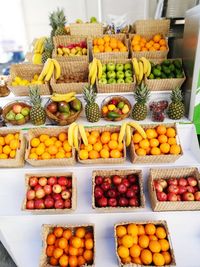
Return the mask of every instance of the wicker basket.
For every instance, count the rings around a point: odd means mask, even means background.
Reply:
[[[183,70],[184,76],[183,78],[175,78],[157,79],[147,79],[149,78],[145,77],[145,83],[151,91],[165,91],[172,90],[178,87],[181,87],[184,82],[186,78],[184,71]],[[159,60],[153,59],[150,61],[155,64],[159,64],[162,63],[163,60]],[[170,61],[176,60],[174,59],[167,59]],[[178,60],[182,62],[182,59],[178,59]]]
[[[105,60],[122,59],[128,59],[129,54],[129,48],[128,41],[125,34],[113,34],[108,36],[113,37],[123,42],[126,46],[128,50],[128,51],[124,52],[104,52],[96,53],[92,52],[94,59],[94,57],[101,60]],[[95,36],[95,38],[100,38],[104,36],[102,36]]]
[[[168,36],[169,35],[170,25],[170,20],[165,19],[159,20],[161,19],[150,19],[148,20],[137,20],[135,23],[135,28],[136,34],[144,35],[148,34],[150,35],[154,35],[160,33],[166,35],[164,36]]]
[[[99,83],[98,79],[96,80],[97,92],[100,93],[111,93],[128,92],[133,92],[136,84],[136,80],[134,75],[133,77],[133,83],[126,83],[118,84],[120,83],[112,84],[103,84]],[[102,64],[106,64],[111,62],[112,63],[118,64],[119,63],[123,64],[130,63],[132,64],[132,61],[129,59],[109,59],[105,60],[101,60],[101,61]],[[134,68],[133,69],[134,71]]]
[[[92,172],[92,208],[97,210],[98,211],[110,212],[113,211],[132,211],[139,210],[145,207],[145,197],[143,187],[143,182],[142,171],[140,170],[97,170]],[[99,207],[96,207],[95,202],[94,192],[95,186],[95,177],[99,175],[103,176],[104,177],[109,177],[115,175],[123,176],[126,175],[131,175],[129,174],[133,174],[138,176],[139,185],[140,189],[140,205],[137,207],[112,207],[107,207],[103,208]]]
[[[82,36],[93,36],[102,35],[103,33],[103,25],[100,23],[71,23],[70,26],[70,33],[71,35]]]
[[[101,112],[103,107],[104,106],[108,105],[109,101],[113,99],[114,100],[116,100],[120,102],[123,101],[127,106],[128,104],[129,110],[129,112],[125,114],[122,114],[119,118],[113,119],[108,118],[105,114],[102,113],[102,116],[105,120],[110,121],[120,121],[128,117],[129,117],[129,116],[131,112],[131,105],[129,101],[125,97],[119,96],[110,96],[106,97],[103,101],[101,105]]]
[[[30,142],[32,138],[37,137],[42,134],[47,134],[50,136],[56,136],[60,133],[69,131],[67,127],[57,127],[55,128],[38,128],[30,129],[28,132],[28,145],[25,156],[25,159],[30,165],[35,166],[45,166],[43,167],[50,166],[66,166],[75,164],[76,160],[75,159],[75,150],[72,146],[72,157],[70,158],[57,159],[39,160],[33,159],[29,159],[29,156],[31,148]]]
[[[177,136],[176,134],[177,145],[178,144],[179,144],[181,148],[181,153],[178,155],[167,154],[165,155],[151,155],[139,156],[136,154],[133,141],[131,142],[130,149],[131,162],[134,163],[155,163],[153,164],[160,163],[173,163],[177,160],[183,155],[183,151],[181,146],[177,130],[176,124],[174,123],[168,124],[162,124],[167,127],[171,127],[175,128]],[[161,124],[150,124],[146,125],[142,125],[142,127],[145,129],[152,128],[156,128],[156,127]]]
[[[64,35],[62,36],[57,36],[53,37],[54,49],[52,54],[52,58],[54,58],[58,61],[60,62],[61,61],[67,62],[70,61],[83,61],[88,62],[89,60],[89,46],[86,37],[76,36],[70,36]],[[57,47],[60,45],[66,45],[66,46],[71,44],[73,43],[77,43],[82,41],[85,41],[87,44],[87,55],[77,56],[58,56],[57,51]]]
[[[22,119],[20,120],[8,120],[6,119],[6,115],[12,108],[15,104],[19,104],[20,105],[24,108],[25,107],[29,107],[27,108],[31,109],[31,106],[29,104],[22,102],[11,102],[13,103],[8,103],[5,107],[4,105],[3,112],[3,117],[5,121],[12,124],[13,125],[22,125],[28,122],[30,118],[30,115],[29,114]]]
[[[60,62],[61,70],[61,76],[64,75],[66,75],[66,77],[75,77],[78,81],[80,77],[81,77],[85,78],[86,76],[88,80],[88,66],[89,66],[87,62]],[[88,85],[88,82],[76,82],[62,83],[58,83],[53,76],[50,82],[52,89],[54,93],[68,93],[73,91],[77,93],[82,93],[83,88]]]
[[[40,75],[41,72],[43,68],[43,65],[29,64],[28,64],[22,63],[24,64],[19,64],[11,65],[10,74],[11,75],[7,85],[11,92],[16,96],[29,96],[29,90],[28,86],[20,86],[22,85],[16,86],[12,86],[12,81],[16,78],[14,77],[18,76],[21,78],[29,80],[29,81],[32,80],[35,74]],[[48,81],[47,83],[39,85],[38,86],[40,94],[41,95],[47,95],[51,94],[51,93]]]
[[[117,164],[124,163],[126,159],[126,151],[125,142],[123,139],[123,146],[124,144],[123,153],[123,157],[119,158],[109,158],[103,159],[105,158],[91,159],[81,160],[78,154],[78,160],[80,163],[87,164]],[[89,127],[85,129],[89,132],[94,131],[99,131],[100,133],[105,131],[114,132],[118,132],[120,131],[120,127],[118,126],[101,126],[97,127]]]
[[[155,179],[162,178],[168,180],[166,179],[175,178],[179,178],[193,176],[198,180],[198,187],[200,191],[200,175],[197,168],[173,168],[171,169],[150,169],[150,175],[148,181],[148,186],[151,203],[151,204],[153,211],[167,211],[196,210],[200,210],[200,202],[198,201],[179,201],[175,202],[169,201],[158,201],[156,194],[156,191],[153,183]]]
[[[122,263],[117,251],[118,247],[117,233],[116,231],[117,227],[122,225],[125,226],[132,223],[135,224],[140,225],[144,225],[150,223],[154,224],[155,226],[159,226],[164,227],[167,235],[166,237],[168,241],[170,246],[169,251],[171,255],[171,263],[163,266],[164,267],[172,267],[176,266],[176,262],[173,248],[169,231],[168,226],[166,221],[162,220],[157,220],[159,221],[131,221],[119,223],[114,225],[114,229],[115,245],[115,250],[118,261],[119,266],[122,267],[151,267],[156,265],[147,265],[131,263],[127,264]]]
[[[0,159],[0,167],[3,168],[14,168],[23,167],[24,165],[24,158],[26,143],[26,141],[22,131],[18,129],[1,129],[0,132],[0,136],[3,136],[10,133],[13,134],[19,133],[20,149],[19,147],[16,151],[16,157],[12,159]]]
[[[26,208],[27,198],[25,197],[22,204],[22,210],[30,212],[34,214],[64,214],[72,212],[76,209],[77,203],[76,181],[76,176],[75,178],[72,172],[57,172],[55,173],[56,177],[60,176],[71,177],[72,179],[72,191],[71,204],[71,208],[67,209],[68,208],[60,209],[42,209],[44,210],[37,209],[31,210]],[[29,185],[29,178],[33,176],[36,177],[47,177],[47,179],[52,176],[52,173],[45,173],[41,172],[43,173],[35,173],[25,174],[25,193],[30,189],[31,189]]]
[[[62,120],[60,119],[49,111],[47,107],[51,102],[51,100],[47,102],[45,106],[45,111],[47,116],[50,121],[57,125],[64,126],[68,125],[72,123],[78,119],[79,118],[83,108],[82,109],[82,104],[81,106],[81,110],[76,112],[76,113],[70,116],[65,120]]]
[[[94,248],[93,249],[93,262],[90,264],[83,265],[89,267],[93,267],[95,266],[96,250],[96,241],[95,232],[95,228],[94,224],[90,224],[72,225],[64,225],[58,224],[60,225],[54,224],[43,224],[42,227],[42,250],[40,260],[39,267],[51,267],[53,266],[48,263],[48,258],[46,254],[46,250],[47,246],[46,240],[48,235],[49,234],[53,232],[54,227],[62,227],[66,229],[71,229],[72,233],[74,234],[76,229],[79,227],[83,227],[86,228],[87,231],[92,233],[93,235]]]

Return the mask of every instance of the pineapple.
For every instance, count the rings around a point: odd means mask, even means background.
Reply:
[[[65,35],[66,33],[65,29],[66,17],[65,17],[63,9],[59,9],[58,7],[57,11],[52,12],[49,17],[50,21],[50,26],[52,27],[51,36],[51,37],[59,35]]]
[[[87,86],[83,89],[83,93],[84,99],[86,102],[85,111],[86,117],[89,122],[96,122],[100,120],[101,115],[99,107],[97,103],[95,103],[96,95],[97,95],[93,88],[89,86]]]
[[[172,101],[169,106],[168,111],[168,115],[170,119],[176,120],[181,119],[184,115],[185,111],[185,107],[184,106],[182,93],[179,87],[178,87],[173,90],[172,89],[171,97],[171,101]]]
[[[30,86],[29,89],[29,95],[31,99],[32,107],[30,111],[30,118],[31,122],[35,125],[41,125],[45,123],[46,119],[46,115],[45,110],[41,105],[41,98],[39,94],[39,90],[38,86]]]
[[[52,57],[53,46],[51,38],[47,38],[45,41],[44,46],[44,52],[42,54],[42,61],[43,65],[45,63],[47,59]]]
[[[143,83],[141,83],[141,84],[137,86],[135,92],[134,91],[134,95],[136,102],[136,104],[134,104],[132,112],[132,117],[133,119],[138,121],[143,120],[147,117],[147,107],[146,103],[150,95],[150,92],[147,86]]]

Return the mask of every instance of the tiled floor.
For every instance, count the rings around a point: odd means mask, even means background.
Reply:
[[[13,261],[12,260],[10,256],[7,252],[5,248],[4,247],[0,241],[0,267],[17,267]]]

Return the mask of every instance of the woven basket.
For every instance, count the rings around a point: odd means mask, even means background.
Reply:
[[[129,83],[125,83],[119,84],[120,83],[112,84],[102,84],[98,82],[98,78],[96,81],[97,91],[99,93],[110,93],[127,92],[133,92],[135,88],[136,82],[135,76],[133,76],[133,83],[127,84]],[[119,63],[123,64],[130,63],[132,64],[132,61],[129,59],[111,59],[113,60],[108,59],[106,60],[101,60],[102,65],[103,64],[112,63],[118,64]]]
[[[134,224],[141,225],[145,225],[149,223],[151,223],[157,226],[159,226],[164,227],[167,235],[166,237],[168,241],[170,246],[169,251],[171,255],[171,263],[163,266],[164,267],[172,267],[176,266],[176,262],[173,248],[169,231],[168,226],[166,221],[162,220],[159,220],[155,221],[131,221],[119,223],[114,225],[114,229],[115,245],[115,250],[118,261],[119,266],[122,267],[151,267],[156,265],[147,265],[131,263],[127,264],[122,263],[117,251],[118,247],[117,233],[116,231],[117,227],[122,225],[123,226],[133,223]]]
[[[73,212],[76,208],[77,204],[77,200],[76,181],[76,176],[75,178],[72,172],[56,172],[56,177],[61,176],[71,177],[72,179],[72,191],[71,204],[71,208],[67,209],[68,208],[60,209],[46,209],[40,210],[42,209],[37,209],[31,210],[26,208],[27,198],[25,197],[22,204],[22,211],[26,211],[30,212],[34,214],[63,214]],[[52,173],[42,173],[44,172],[40,173],[25,174],[25,194],[31,188],[29,185],[29,178],[33,176],[40,177],[46,177],[47,179],[52,176]]]
[[[25,56],[25,58],[28,63],[32,64],[32,59],[34,55],[34,53],[32,52],[27,52]]]
[[[160,33],[166,35],[164,36],[168,36],[170,28],[170,20],[165,19],[159,20],[161,19],[152,19],[146,20],[147,19],[143,20],[137,20],[135,23],[135,28],[136,34],[144,35],[148,34],[150,35],[154,35]]]
[[[79,118],[83,108],[82,109],[82,104],[81,106],[81,110],[70,116],[65,120],[61,120],[56,116],[49,111],[47,107],[50,104],[51,100],[47,102],[45,106],[45,111],[47,116],[49,120],[53,122],[54,124],[62,126],[65,126],[70,124],[77,120]]]
[[[29,156],[31,148],[30,142],[32,138],[37,137],[42,134],[47,134],[50,136],[56,136],[60,133],[69,131],[67,127],[57,127],[55,128],[38,128],[30,129],[28,132],[28,138],[27,136],[28,141],[28,145],[25,156],[25,159],[30,165],[35,166],[59,166],[66,166],[75,164],[76,160],[75,159],[75,150],[72,146],[72,157],[70,158],[57,159],[39,160],[33,159],[29,159]]]
[[[176,125],[175,123],[163,124],[165,127],[171,127],[175,128],[176,132],[177,145],[178,144],[179,144],[181,148],[181,153],[178,155],[173,155],[169,154],[163,155],[153,155],[139,156],[136,154],[133,141],[131,142],[130,149],[131,162],[134,163],[173,163],[180,158],[183,154],[183,151],[180,142]],[[161,124],[150,124],[146,125],[142,125],[142,127],[145,129],[152,128],[156,128],[156,127]]]
[[[172,178],[179,178],[193,176],[198,180],[198,187],[200,191],[200,175],[197,168],[174,168],[172,169],[150,169],[150,175],[148,181],[148,186],[151,203],[151,204],[153,211],[170,211],[191,210],[200,210],[200,202],[198,201],[179,201],[175,202],[169,201],[158,201],[156,194],[156,191],[153,183],[155,179],[162,178],[166,180]]]
[[[43,65],[30,64],[26,64],[25,63],[21,64],[17,64],[11,65],[10,74],[10,78],[7,85],[11,92],[16,96],[29,96],[29,90],[28,86],[20,86],[22,85],[16,86],[12,86],[12,81],[14,80],[16,76],[19,76],[21,78],[29,80],[29,81],[32,80],[35,74],[40,75],[41,72],[43,68]],[[39,85],[38,86],[40,94],[41,95],[47,95],[51,94],[51,93],[48,81],[47,83]]]
[[[87,231],[92,233],[93,235],[94,248],[93,249],[93,262],[90,264],[83,265],[89,267],[93,267],[95,266],[96,250],[96,241],[95,230],[95,226],[94,224],[90,224],[72,225],[64,225],[58,224],[60,225],[54,224],[43,224],[42,227],[42,250],[40,260],[39,267],[51,267],[53,266],[48,263],[48,258],[46,254],[46,250],[47,246],[46,240],[48,235],[49,234],[53,232],[54,227],[62,227],[66,229],[70,229],[72,232],[73,235],[78,227],[82,227],[86,228]]]
[[[111,211],[126,211],[139,210],[145,207],[145,197],[143,187],[143,182],[142,171],[140,170],[97,170],[92,172],[92,208],[97,210],[98,211],[110,212]],[[99,207],[96,207],[95,202],[94,192],[95,186],[95,177],[99,175],[103,176],[104,177],[109,177],[115,175],[123,176],[126,175],[131,175],[129,174],[134,174],[138,176],[139,185],[140,189],[140,203],[139,207],[107,207],[103,208]]]
[[[16,151],[16,157],[13,159],[0,159],[0,167],[3,168],[14,168],[23,167],[24,165],[24,158],[26,143],[26,141],[22,131],[18,129],[1,129],[0,132],[0,136],[3,136],[10,133],[13,134],[19,133],[20,149],[19,147]]]
[[[15,104],[19,104],[20,105],[24,108],[25,107],[27,107],[31,109],[31,106],[29,104],[22,102],[11,102],[13,103],[9,103],[5,106],[4,106],[3,110],[3,114],[2,114],[5,121],[12,124],[13,125],[22,125],[28,122],[30,118],[30,116],[29,115],[25,116],[23,119],[16,121],[18,120],[8,120],[6,119],[6,115],[12,108]]]
[[[83,61],[88,62],[89,60],[89,47],[88,43],[87,38],[79,36],[70,36],[65,35],[61,36],[57,36],[53,37],[54,49],[52,54],[52,58],[54,58],[58,61],[60,62],[61,61],[67,62],[70,61]],[[87,55],[77,56],[59,56],[57,53],[57,49],[59,45],[66,45],[66,46],[71,44],[73,43],[77,43],[81,41],[85,41],[87,44]]]
[[[70,77],[75,78],[79,81],[80,77],[84,78],[86,77],[88,81],[88,66],[89,66],[87,62],[83,62],[81,61],[79,62],[60,62],[61,72],[61,76],[65,75],[66,77]],[[57,83],[59,82],[55,80],[54,75],[53,76],[50,82],[52,89],[54,93],[68,93],[73,91],[77,93],[82,93],[83,88],[88,85],[88,82],[81,82]]]
[[[111,158],[103,159],[105,158],[91,159],[81,160],[78,154],[78,161],[83,164],[115,164],[124,163],[126,159],[126,153],[125,140],[123,140],[124,149],[123,150],[123,157],[121,158]],[[118,126],[101,126],[97,127],[89,127],[85,129],[89,132],[94,131],[99,131],[100,133],[105,131],[114,132],[118,132],[120,131],[120,127]]]
[[[122,59],[128,59],[129,54],[129,48],[128,41],[125,34],[113,34],[108,36],[113,37],[123,42],[126,46],[128,50],[128,51],[124,52],[104,52],[96,53],[92,52],[93,58],[95,57],[96,58],[101,60],[105,60]],[[104,36],[102,36],[95,36],[95,38],[100,38]]]
[[[100,23],[71,23],[70,26],[70,33],[71,35],[82,36],[93,36],[102,35],[103,33],[103,25]]]
[[[131,105],[129,101],[125,97],[119,96],[110,96],[106,97],[103,101],[101,105],[101,111],[104,105],[105,107],[109,102],[109,101],[113,99],[114,101],[114,99],[120,102],[121,101],[123,101],[127,106],[128,104],[129,110],[130,111],[126,114],[122,114],[119,118],[113,119],[108,118],[105,114],[102,113],[102,116],[105,120],[110,121],[120,121],[128,117],[129,117],[129,116],[131,112]]]
[[[184,76],[183,78],[175,78],[157,79],[147,79],[149,78],[145,77],[145,83],[151,91],[165,91],[172,90],[178,87],[181,87],[184,82],[186,78],[184,71],[183,70]],[[150,61],[155,64],[158,64],[162,63],[163,60],[159,60],[153,59]],[[167,59],[170,61],[176,60],[174,59]],[[182,63],[182,59],[177,59],[180,60]]]

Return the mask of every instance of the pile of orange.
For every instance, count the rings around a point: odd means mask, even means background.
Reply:
[[[94,258],[94,241],[93,232],[89,231],[84,227],[76,228],[74,232],[68,228],[59,227],[55,227],[52,232],[48,234],[46,241],[47,246],[46,249],[46,254],[49,258],[48,259],[48,263],[52,266],[70,267],[83,266],[93,264]]]
[[[117,249],[118,256],[120,257],[122,263],[125,264],[133,263],[141,265],[145,265],[162,266],[170,264],[172,260],[171,257],[169,240],[168,242],[167,237],[166,229],[162,226],[158,226],[151,223],[145,224],[134,224],[132,223],[127,225],[121,225],[117,226],[116,231],[118,248]]]
[[[165,39],[163,38],[161,34],[157,34],[152,37],[152,39],[148,40],[144,37],[140,36],[141,35],[136,34],[131,41],[132,50],[136,52],[141,51],[166,51],[167,49],[167,43]]]
[[[87,131],[86,133],[88,141],[88,145],[81,144],[79,152],[79,157],[81,160],[92,159],[105,158],[103,159],[110,158],[119,158],[123,157],[123,147],[124,149],[123,143],[119,143],[118,140],[119,133],[115,132],[113,133],[109,131],[105,131],[101,133],[98,131],[93,131],[89,132]]]
[[[50,136],[47,134],[41,134],[40,136],[32,138],[30,141],[31,148],[30,150],[29,159],[44,160],[57,158],[55,159],[71,158],[72,156],[72,148],[70,145],[69,146],[67,133],[63,132],[62,132],[57,136]]]
[[[155,128],[149,128],[145,130],[147,137],[147,139],[143,139],[143,137],[137,132],[134,133],[132,137],[133,142],[136,153],[138,156],[153,155],[164,155],[168,154],[177,155],[181,153],[181,149],[180,145],[177,144],[176,137],[176,132],[175,128],[171,127],[165,127],[164,125],[160,125]]]
[[[99,38],[95,38],[93,41],[93,51],[94,53],[107,52],[127,52],[128,50],[127,46],[120,40],[116,38],[106,35],[103,37]]]
[[[11,133],[4,135],[0,135],[0,159],[14,159],[16,156],[16,152],[20,147],[19,133]]]

